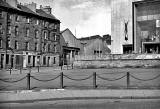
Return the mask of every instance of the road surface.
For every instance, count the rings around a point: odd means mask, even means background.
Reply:
[[[89,100],[69,100],[51,101],[45,101],[30,103],[13,103],[7,104],[9,103],[0,104],[0,109],[160,109],[160,100],[150,99],[151,100],[147,99],[132,100],[130,99],[128,100],[124,99],[126,100],[121,99],[117,100],[117,99],[112,100],[106,99],[91,99]]]

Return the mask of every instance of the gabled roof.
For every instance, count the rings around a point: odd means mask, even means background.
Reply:
[[[50,14],[48,14],[41,9],[36,9],[36,12],[40,15],[38,16],[46,17],[52,19],[58,20],[54,15]]]
[[[27,7],[20,4],[17,4],[17,8],[11,6],[6,2],[5,2],[2,0],[0,0],[0,7],[2,7],[10,9],[17,11],[22,12],[29,14],[30,14],[40,17],[46,18],[60,22],[61,21],[57,19],[54,15],[50,14],[48,14],[41,9],[36,9],[36,12],[35,12],[31,10]]]
[[[8,8],[10,8],[17,9],[11,6],[6,2],[5,2],[2,0],[0,0],[0,6]]]
[[[66,29],[61,31],[60,33],[62,34],[64,32],[68,30],[70,31],[67,27]]]
[[[37,15],[38,14],[34,12],[25,6],[19,4],[17,5],[18,9],[19,9],[24,12],[33,14]]]

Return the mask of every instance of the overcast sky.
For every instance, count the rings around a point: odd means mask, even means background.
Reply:
[[[98,35],[111,34],[111,19],[110,0],[18,0],[19,2],[24,3],[29,3],[33,2],[37,3],[37,8],[39,8],[39,5],[43,5],[44,6],[48,5],[51,6],[52,10],[52,14],[56,16],[61,22],[61,30],[64,30],[65,28],[69,28],[75,36],[75,32],[77,38],[85,37],[93,35]]]

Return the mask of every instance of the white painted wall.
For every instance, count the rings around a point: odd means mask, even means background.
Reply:
[[[133,40],[132,40],[133,35],[132,32],[133,34],[132,28],[133,24],[132,23],[132,2],[137,1],[142,1],[140,0],[111,0],[111,36],[113,37],[111,37],[113,41],[112,40],[111,48],[112,54],[122,54],[123,52],[123,45],[126,44],[132,44]],[[125,37],[124,30],[125,29],[124,24],[127,21],[129,21],[128,26],[128,41],[125,41]]]

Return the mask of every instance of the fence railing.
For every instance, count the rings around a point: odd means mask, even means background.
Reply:
[[[59,88],[64,88],[65,85],[63,84],[65,83],[64,78],[69,80],[76,81],[84,81],[90,79],[92,79],[92,85],[94,89],[98,87],[97,81],[98,79],[106,81],[116,81],[120,80],[125,79],[126,83],[126,88],[129,89],[131,85],[130,86],[131,80],[131,78],[139,81],[149,81],[154,80],[160,78],[160,74],[154,77],[148,79],[140,78],[135,76],[129,72],[123,73],[123,75],[122,76],[113,78],[114,77],[110,78],[104,77],[100,74],[98,74],[95,72],[94,71],[92,75],[89,75],[83,78],[77,77],[79,78],[72,77],[69,75],[67,75],[62,72],[61,73],[50,79],[40,79],[34,76],[33,76],[29,73],[25,76],[17,80],[12,80],[0,79],[1,82],[8,83],[12,83],[21,82],[21,81],[26,79],[27,83],[26,85],[26,89],[29,90],[33,88],[31,86],[32,82],[31,84],[31,79],[41,82],[46,82],[53,81],[59,78]]]

